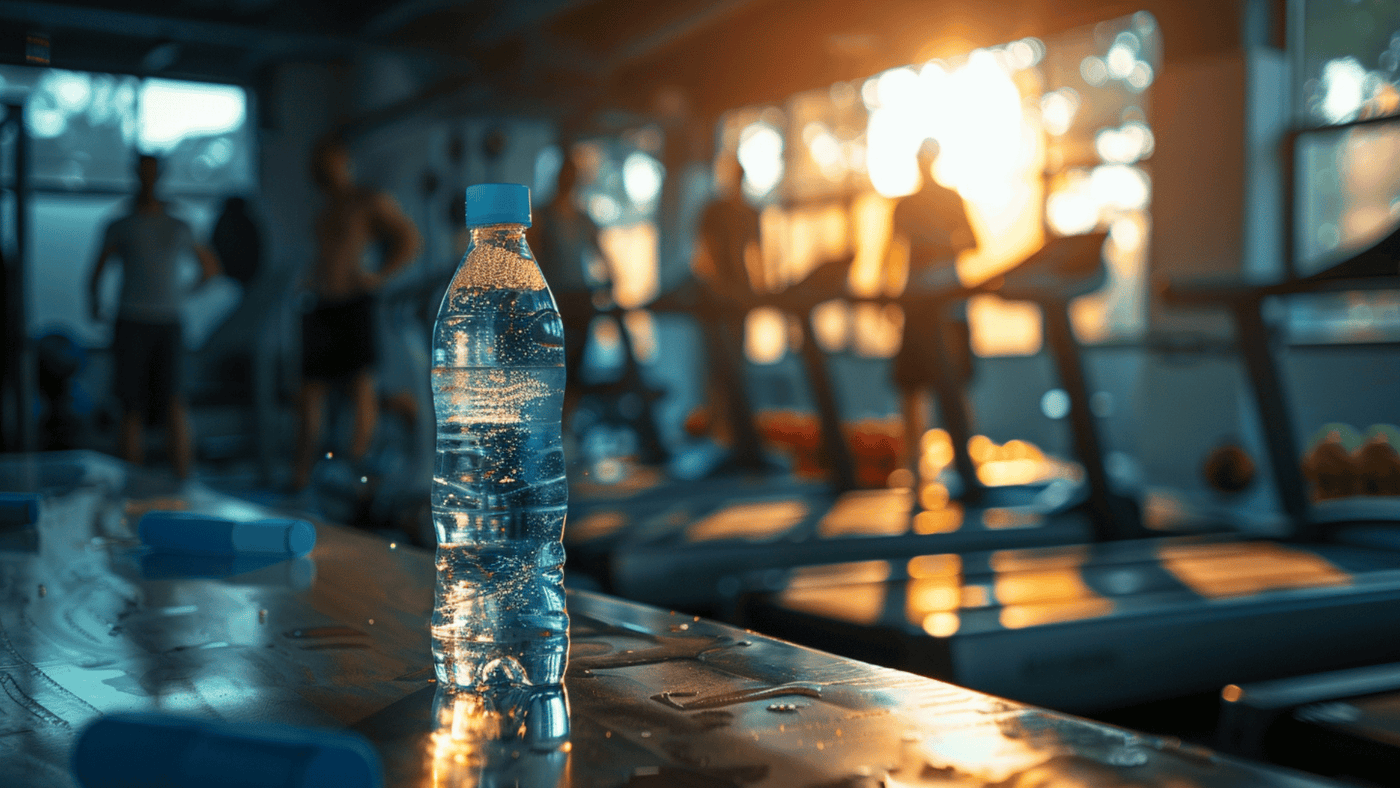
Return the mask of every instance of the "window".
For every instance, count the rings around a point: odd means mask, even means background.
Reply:
[[[191,223],[198,237],[207,239],[224,197],[255,190],[254,142],[246,95],[240,87],[119,75],[0,65],[0,85],[8,95],[23,95],[30,141],[31,232],[26,275],[28,290],[28,325],[31,335],[62,328],[91,346],[107,343],[109,326],[90,321],[85,297],[87,280],[104,225],[123,210],[127,198],[135,190],[134,161],[138,154],[151,153],[164,159],[160,196],[170,201],[172,212]],[[228,310],[216,308],[191,310],[188,336],[203,337]],[[1,140],[6,211],[13,210],[13,136]],[[13,245],[13,228],[6,226],[6,244]]]
[[[854,255],[849,289],[855,296],[895,295],[905,287],[897,249],[888,256],[890,220],[896,201],[918,188],[916,154],[924,139],[934,138],[941,148],[933,177],[960,193],[967,205],[979,246],[958,256],[958,273],[963,282],[979,282],[1006,270],[1043,245],[1045,236],[1110,231],[1105,253],[1110,275],[1107,288],[1076,301],[1072,318],[1082,341],[1133,340],[1145,330],[1145,272],[1150,224],[1152,131],[1149,120],[1149,92],[1161,59],[1161,36],[1153,15],[1143,12],[1042,40],[1029,38],[974,51],[960,58],[911,64],[858,80],[792,96],[780,107],[742,108],[721,119],[720,149],[737,153],[746,170],[745,194],[762,209],[765,251],[759,286],[779,290],[826,261]],[[890,356],[897,350],[901,319],[896,310],[872,305],[831,303],[818,310],[814,334],[827,350],[850,349],[863,356]],[[979,295],[968,309],[976,351],[983,356],[1031,354],[1041,347],[1040,326],[1036,307]]]
[[[1395,230],[1400,221],[1400,122],[1358,127],[1327,128],[1352,121],[1400,114],[1400,5],[1372,0],[1342,3],[1311,1],[1303,3],[1301,31],[1291,42],[1299,123],[1312,129],[1299,137],[1295,160],[1296,175],[1294,258],[1296,273],[1306,276],[1338,263]],[[1400,340],[1400,292],[1356,292],[1291,298],[1288,325],[1291,339],[1304,342],[1355,342]]]

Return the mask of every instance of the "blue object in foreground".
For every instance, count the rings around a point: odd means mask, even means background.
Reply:
[[[0,526],[20,526],[32,524],[38,521],[40,495],[32,493],[0,493]]]
[[[227,788],[378,788],[383,785],[382,765],[368,741],[353,733],[264,724],[217,723],[156,714],[119,714],[101,718],[83,730],[74,748],[72,767],[77,782],[85,788],[123,788],[141,786]]]
[[[162,550],[219,555],[248,553],[303,556],[310,552],[315,545],[316,533],[311,523],[297,519],[266,519],[257,521],[241,522],[213,516],[169,511],[151,511],[142,516],[137,529],[140,540],[148,546]]]

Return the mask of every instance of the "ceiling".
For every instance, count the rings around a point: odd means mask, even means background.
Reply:
[[[52,64],[60,67],[256,84],[268,66],[285,61],[351,60],[386,52],[410,62],[422,81],[420,93],[390,110],[401,112],[417,104],[456,102],[455,109],[481,111],[489,106],[566,115],[618,108],[641,114],[679,112],[708,119],[731,107],[779,100],[796,91],[868,75],[891,66],[1032,35],[1046,35],[1146,8],[1158,15],[1171,57],[1232,47],[1240,40],[1236,4],[1209,0],[863,0],[321,0],[80,0],[73,2],[0,2],[0,57],[22,61],[24,34],[41,32],[50,38]]]

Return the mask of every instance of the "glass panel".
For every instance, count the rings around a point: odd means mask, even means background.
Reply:
[[[136,77],[0,65],[0,82],[6,90],[26,96],[26,121],[31,140],[31,187],[76,190],[126,191],[134,188],[135,180],[132,174],[132,152],[137,134],[137,97],[139,81]],[[13,156],[4,157],[3,172],[7,180],[13,177]]]
[[[162,186],[165,192],[216,194],[251,190],[254,185],[253,141],[244,89],[233,86],[18,66],[0,66],[0,88],[26,97],[26,120],[32,143],[31,188],[42,190],[121,192],[134,190],[133,160],[138,151],[166,158]],[[7,179],[13,176],[13,161],[7,156],[1,171]]]
[[[114,266],[102,290],[107,307],[105,322],[92,322],[86,296],[88,278],[105,225],[127,210],[127,198],[135,189],[134,160],[138,152],[149,152],[165,159],[159,194],[169,202],[170,213],[190,223],[198,239],[207,239],[223,196],[254,189],[254,148],[245,90],[231,86],[19,66],[0,66],[0,90],[24,100],[30,141],[31,235],[26,271],[28,331],[33,335],[62,329],[89,346],[104,346],[110,339],[110,317],[120,266]],[[225,288],[206,288],[189,298],[186,339],[205,338],[228,313],[233,295]],[[9,188],[14,182],[14,133],[0,139],[0,172]],[[192,286],[198,274],[193,258],[183,262],[183,279]],[[13,191],[7,187],[2,206],[5,217],[13,215]],[[12,222],[4,221],[6,246],[14,244]]]
[[[253,169],[251,131],[247,122],[246,96],[243,89],[233,86],[155,79],[147,79],[142,83],[139,98],[139,150],[164,157],[163,187],[170,191],[225,191],[246,189],[252,186]]]
[[[781,290],[823,262],[854,254],[848,291],[854,296],[897,295],[906,285],[909,256],[888,230],[896,201],[918,188],[916,153],[925,138],[937,140],[940,150],[932,177],[964,198],[979,246],[957,256],[958,278],[978,282],[1012,267],[1043,244],[1046,232],[1065,236],[1109,229],[1107,287],[1074,303],[1073,320],[1080,339],[1090,342],[1137,337],[1145,329],[1145,273],[1150,221],[1151,180],[1147,165],[1154,143],[1147,115],[1147,92],[1160,65],[1162,40],[1154,18],[1145,11],[1043,40],[1030,38],[974,51],[962,57],[894,68],[865,79],[796,94],[779,107],[748,107],[729,112],[720,120],[720,155],[736,152],[745,167],[745,193],[764,213],[763,289]],[[982,298],[969,318],[978,355],[1017,355],[1037,352],[1041,343],[1038,323],[1025,320],[1025,307]],[[823,347],[853,349],[860,355],[890,355],[899,344],[893,322],[853,309],[847,321],[823,320]]]
[[[1390,0],[1352,0],[1345,2],[1330,0],[1310,0],[1304,4],[1304,28],[1300,51],[1295,58],[1301,66],[1298,82],[1298,94],[1310,125],[1340,123],[1359,118],[1395,114],[1400,110],[1400,5]]]
[[[1316,273],[1361,252],[1400,226],[1400,122],[1376,125],[1310,131],[1300,136],[1296,153],[1295,268],[1300,277]],[[1400,113],[1400,5],[1382,0],[1362,0],[1348,3],[1312,2],[1304,3],[1304,32],[1294,56],[1301,67],[1295,84],[1305,125],[1327,125]],[[1350,292],[1295,297],[1289,301],[1287,328],[1290,339],[1302,342],[1349,342],[1392,341],[1400,337],[1400,292]]]
[[[1370,246],[1391,232],[1400,220],[1400,122],[1312,132],[1300,137],[1297,154],[1298,178],[1296,259],[1298,272],[1304,275],[1326,268]]]

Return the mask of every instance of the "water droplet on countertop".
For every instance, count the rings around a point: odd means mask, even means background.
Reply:
[[[1129,767],[1140,766],[1148,762],[1148,753],[1140,747],[1123,747],[1110,754],[1107,760],[1112,765],[1122,767]]]

